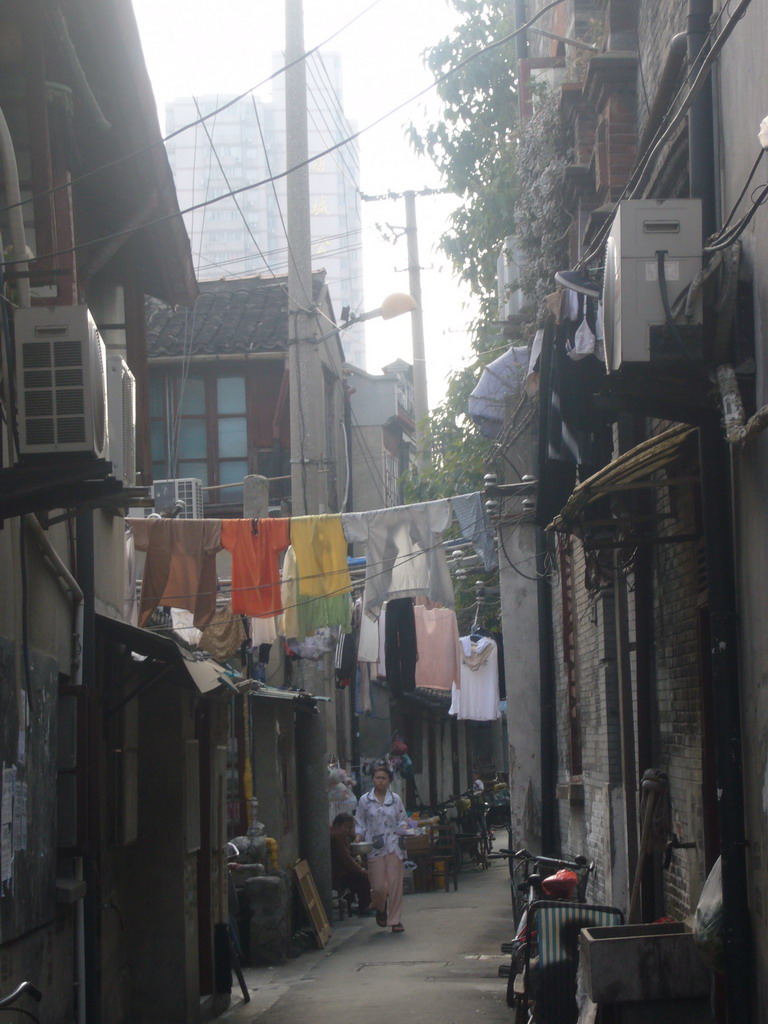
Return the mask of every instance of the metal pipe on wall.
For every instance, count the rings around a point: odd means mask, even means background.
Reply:
[[[554,642],[552,626],[552,602],[551,581],[547,568],[545,532],[537,527],[535,531],[539,636],[540,698],[540,761],[541,783],[541,836],[542,850],[545,855],[553,855],[556,850],[557,827],[556,798],[557,772],[556,753],[557,748],[556,723],[556,692]]]
[[[752,948],[746,865],[737,610],[734,539],[731,503],[733,493],[731,455],[717,415],[711,417],[699,426],[699,447],[702,503],[710,617],[713,698],[722,873],[727,1018],[730,1024],[748,1024],[752,1019]],[[689,180],[691,197],[702,199],[705,238],[714,231],[716,214],[715,160],[711,82],[695,98],[689,114]],[[689,0],[687,26],[689,63],[696,60],[706,42],[712,10],[711,0]]]

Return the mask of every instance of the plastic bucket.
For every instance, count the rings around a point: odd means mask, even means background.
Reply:
[[[434,870],[435,888],[439,890],[444,890],[446,886],[446,862],[442,861],[435,861],[434,866]]]

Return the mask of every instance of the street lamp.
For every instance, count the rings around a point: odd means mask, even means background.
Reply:
[[[392,293],[384,298],[379,308],[358,315],[350,313],[349,307],[343,307],[341,317],[341,321],[334,329],[318,338],[311,339],[317,344],[335,335],[338,331],[346,329],[362,322],[377,318],[388,320],[412,311],[417,308],[417,303],[412,295],[404,293]]]
[[[355,323],[379,317],[388,320],[412,311],[418,306],[416,300],[412,295],[404,293],[393,293],[384,298],[380,307],[369,312],[345,318],[342,313],[342,319],[346,321],[342,326],[350,326]]]

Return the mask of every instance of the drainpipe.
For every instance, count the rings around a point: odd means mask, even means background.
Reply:
[[[38,547],[46,565],[65,595],[72,600],[73,622],[71,668],[71,676],[74,685],[82,685],[82,665],[81,654],[84,614],[84,594],[77,581],[51,544],[49,539],[35,515],[24,515],[24,523]]]
[[[515,0],[515,26],[518,30],[527,22],[526,7],[526,0]],[[527,32],[523,31],[518,34],[516,38],[516,56],[518,60],[528,57],[528,47]]]
[[[680,32],[671,39],[656,91],[638,146],[638,152],[643,155],[649,148],[663,118],[669,110],[673,95],[672,91],[677,84],[680,72],[687,55],[688,38],[685,32]]]
[[[28,277],[24,276],[28,269],[27,256],[27,249],[17,163],[12,138],[4,114],[0,108],[0,158],[5,183],[4,196],[6,204],[9,208],[10,233],[12,246],[12,259],[14,268],[22,275],[15,279],[19,298],[19,306],[30,307],[30,286]]]
[[[711,628],[711,651],[716,763],[722,874],[727,1018],[730,1024],[750,1024],[752,1017],[752,949],[746,868],[737,609],[732,510],[732,471],[729,448],[717,417],[712,417],[699,427],[699,444],[703,522]],[[715,230],[715,172],[712,93],[711,83],[700,92],[689,113],[689,156],[690,196],[703,200],[704,238]],[[712,0],[689,0],[687,29],[689,62],[695,60],[704,44],[712,11]]]
[[[288,364],[286,363],[281,381],[275,412],[272,423],[273,461],[273,468],[272,475],[276,477],[282,473],[282,441],[280,421],[283,413],[288,392],[289,380]]]
[[[712,84],[710,75],[690,107],[688,116],[689,128],[689,179],[691,197],[702,199],[703,225],[703,235],[705,239],[715,232],[716,192],[714,168],[714,141]],[[699,55],[709,33],[712,10],[712,0],[689,0],[686,32],[688,64],[690,68]]]
[[[540,693],[540,759],[541,781],[541,834],[542,852],[547,855],[554,855],[556,848],[556,791],[557,775],[556,752],[556,699],[554,645],[552,625],[552,600],[551,581],[547,566],[545,534],[538,526],[535,531],[537,586]]]
[[[83,859],[83,876],[86,883],[86,890],[83,908],[83,971],[84,983],[78,1005],[84,1004],[87,1021],[99,1021],[101,1017],[100,979],[101,957],[99,940],[100,930],[100,900],[101,886],[95,853]],[[82,684],[85,689],[94,688],[96,684],[95,633],[95,571],[93,510],[86,509],[76,515],[76,554],[78,578],[84,595],[84,612],[82,650]]]
[[[53,575],[64,594],[71,599],[73,610],[73,623],[71,677],[75,685],[82,685],[82,672],[81,647],[83,632],[84,608],[84,594],[77,581],[52,545],[36,516],[29,514],[24,517],[24,524],[39,550],[46,566]],[[85,1024],[85,941],[84,900],[82,896],[75,903],[75,934],[77,985],[77,1024]],[[73,862],[75,880],[83,881],[83,857],[74,857]]]

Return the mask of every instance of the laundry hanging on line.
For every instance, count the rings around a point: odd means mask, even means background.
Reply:
[[[461,686],[452,688],[452,702],[448,715],[455,715],[459,720],[492,721],[501,717],[499,701],[497,646],[492,638],[475,634],[461,637]]]
[[[442,538],[455,513],[464,534],[487,563],[493,555],[495,541],[478,492],[449,499],[358,513],[252,520],[127,519],[137,549],[146,553],[139,604],[142,625],[154,607],[163,606],[190,610],[196,629],[204,629],[216,610],[217,586],[215,556],[224,547],[232,553],[232,613],[271,619],[285,607],[282,633],[300,640],[317,628],[328,626],[349,630],[351,619],[351,580],[346,558],[347,542],[366,543],[366,571],[363,607],[366,617],[375,619],[387,599],[424,596],[436,604],[451,607],[455,601]],[[363,654],[371,660],[373,640],[370,630],[364,635]],[[278,559],[285,552],[282,571]]]

